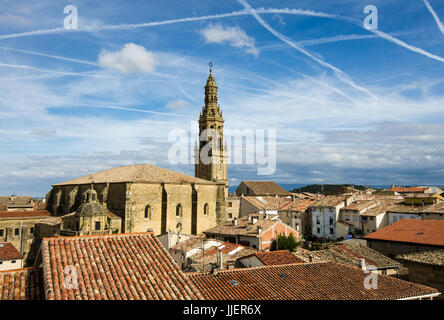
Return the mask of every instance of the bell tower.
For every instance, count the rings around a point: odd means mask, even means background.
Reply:
[[[195,147],[195,176],[204,179],[216,182],[223,182],[228,188],[227,167],[227,156],[223,142],[223,128],[224,124],[223,115],[218,104],[218,97],[217,92],[218,88],[214,77],[212,73],[212,63],[210,62],[210,69],[208,78],[205,87],[205,96],[204,100],[205,104],[200,114],[199,121],[199,133],[200,141]]]

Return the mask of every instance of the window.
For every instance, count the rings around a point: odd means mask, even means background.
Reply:
[[[329,208],[329,211],[332,212],[334,211],[333,208]]]
[[[346,215],[345,218],[346,221],[349,221],[350,220],[350,216],[348,215]]]
[[[91,196],[93,202],[94,201],[96,200],[96,195],[92,194],[92,198]]]
[[[334,222],[332,217],[330,217],[329,222],[330,225],[333,225],[333,221]]]
[[[320,228],[317,228],[317,233],[320,234]]]
[[[397,216],[394,216],[393,219],[394,222],[398,221],[397,220]]]
[[[330,228],[330,234],[334,235],[332,234],[334,234],[334,229],[332,228]]]
[[[17,236],[19,235],[19,228],[16,228],[14,231],[14,235]]]
[[[97,230],[97,231],[101,229],[101,225],[100,221],[96,221],[98,222],[95,222],[95,230]]]
[[[30,227],[30,233],[33,234],[34,232],[34,227]]]
[[[316,218],[316,223],[319,224],[320,224],[320,219],[318,215]]]
[[[374,219],[374,217],[370,217],[370,221],[373,221]]]
[[[144,216],[146,220],[147,219],[151,220],[151,210],[152,210],[150,205],[147,205],[145,208]]]
[[[232,202],[228,202],[228,207],[231,208],[232,206]]]
[[[203,210],[203,214],[206,215],[207,215],[209,210],[209,206],[207,202],[204,206]]]
[[[182,208],[181,204],[178,204],[176,207],[176,217],[182,217]]]
[[[0,265],[3,264],[3,261],[0,261]]]
[[[229,215],[229,218],[232,218],[232,213],[227,214]]]
[[[0,237],[3,237],[4,235],[4,230],[2,229],[0,229]]]
[[[400,221],[402,219],[404,219],[404,217],[405,216],[401,215],[399,217]]]
[[[353,218],[354,221],[358,221],[358,216],[356,215],[354,215]]]
[[[16,263],[16,260],[12,260],[11,263]]]

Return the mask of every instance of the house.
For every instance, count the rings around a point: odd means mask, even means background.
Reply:
[[[201,299],[202,295],[182,272],[167,251],[153,233],[134,233],[132,234],[120,234],[49,238],[43,239],[36,262],[35,267],[44,277],[40,281],[43,285],[44,299],[49,300],[147,300],[178,300]]]
[[[23,255],[16,249],[12,243],[4,242],[0,244],[0,271],[4,271],[8,270],[19,269],[23,268]]]
[[[396,259],[400,260],[408,269],[408,280],[415,283],[421,284],[435,288],[440,292],[444,292],[444,248],[439,250],[435,250],[416,252],[396,256]],[[437,299],[444,299],[444,298],[441,294]]]
[[[315,199],[295,199],[282,204],[278,210],[280,220],[285,223],[289,225],[294,229],[304,234],[310,236],[312,231],[311,228],[312,227],[311,220],[311,206],[315,204],[318,201]]]
[[[426,187],[406,187],[396,186],[392,185],[390,189],[387,189],[387,191],[389,191],[396,192],[401,194],[414,193],[425,193],[428,188]]]
[[[207,272],[217,270],[221,270],[232,269],[240,266],[237,262],[239,258],[253,254],[257,250],[252,248],[237,244],[227,242],[223,242],[221,245],[212,247],[193,255],[189,258],[190,262],[190,272]]]
[[[444,220],[422,220],[402,219],[381,229],[369,234],[364,237],[367,241],[369,247],[386,255],[392,258],[398,255],[428,250],[439,249],[444,249]]]
[[[236,196],[276,196],[276,195],[280,197],[285,196],[291,196],[291,193],[287,191],[281,187],[273,181],[242,181],[239,185],[235,192]]]
[[[227,199],[227,215],[226,220],[227,222],[231,222],[234,218],[239,218],[240,216],[241,201],[241,197],[238,197],[234,195],[229,195]]]
[[[358,243],[339,243],[331,246],[327,249],[310,251],[306,250],[299,250],[295,255],[305,262],[318,261],[335,261],[356,268],[361,268],[363,263],[370,266],[380,274],[397,276],[402,266],[400,263],[372,249],[365,245]]]
[[[34,206],[35,204],[31,196],[20,196],[13,195],[9,196],[0,196],[0,210],[3,211],[15,211],[34,210]]]
[[[327,196],[311,206],[312,210],[312,237],[318,238],[322,238],[334,240],[338,238],[337,231],[337,223],[340,210],[341,209],[349,204],[351,200],[351,197],[343,196]]]
[[[178,244],[191,238],[196,237],[195,235],[186,234],[169,230],[167,232],[161,235],[158,235],[157,237],[164,247],[168,250],[174,246],[178,245]]]
[[[364,213],[380,204],[380,201],[374,200],[357,200],[340,209],[340,212],[338,217],[338,221],[344,222],[350,225],[350,232],[353,234],[362,234],[362,219],[361,217]],[[348,233],[344,234],[342,233],[338,233],[338,238],[344,238]]]
[[[243,245],[260,250],[268,250],[271,246],[273,240],[278,238],[279,234],[283,234],[287,236],[291,234],[296,238],[300,238],[300,233],[296,230],[278,220],[273,220],[264,214],[252,214],[247,217],[242,217],[238,219],[234,219],[232,223],[226,223],[216,227],[203,231],[207,238],[214,238],[225,242],[226,241]]]
[[[301,263],[304,261],[297,257],[291,252],[288,250],[278,250],[275,251],[256,252],[238,259],[237,260],[240,265],[245,268],[265,266],[276,265],[283,265],[295,263]]]
[[[42,220],[51,217],[51,213],[46,210],[26,210],[22,211],[6,211],[0,212],[0,242],[10,242],[24,255],[24,266],[30,266],[33,264],[38,248],[36,246],[34,232],[35,234],[36,224]]]
[[[369,274],[369,270],[362,270],[336,262],[313,262],[311,263],[302,263],[245,268],[221,271],[214,273],[200,273],[188,274],[188,278],[200,291],[205,299],[212,300],[340,300],[372,300],[433,299],[441,293],[433,288],[409,282],[385,275]],[[366,288],[370,276],[377,284],[376,288]]]
[[[444,197],[442,196],[438,193],[409,193],[404,196],[406,206],[407,205],[416,205],[435,204],[444,200]]]
[[[240,196],[240,210],[239,217],[244,217],[254,213],[267,214],[274,217],[278,217],[279,208],[283,205],[291,202],[291,197],[265,196]]]

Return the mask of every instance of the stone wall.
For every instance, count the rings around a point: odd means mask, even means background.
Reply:
[[[407,266],[409,274],[408,277],[409,281],[412,282],[432,287],[437,289],[442,294],[434,299],[444,300],[444,267],[440,266],[435,266],[424,264],[404,261],[403,263]]]

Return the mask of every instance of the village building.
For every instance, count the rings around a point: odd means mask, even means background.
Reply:
[[[311,236],[312,232],[312,206],[318,201],[315,199],[295,199],[282,204],[278,210],[280,220],[284,223],[291,226],[294,229],[301,233],[305,236]]]
[[[342,232],[338,232],[338,238],[345,238],[346,235],[350,233],[354,235],[361,235],[363,226],[362,221],[362,215],[371,209],[380,205],[380,202],[376,200],[356,200],[345,207],[341,208],[338,218],[339,222],[346,223],[350,228],[347,233]]]
[[[236,196],[232,194],[228,194],[227,205],[227,211],[226,220],[227,222],[231,222],[234,218],[239,218],[240,216],[241,201],[241,197]]]
[[[234,219],[232,223],[226,223],[216,227],[203,231],[207,238],[214,238],[226,242],[226,241],[250,247],[259,250],[267,250],[271,247],[273,240],[276,240],[280,234],[287,236],[291,234],[298,239],[300,238],[300,233],[291,227],[278,220],[269,219],[268,215],[262,214],[252,214],[247,217],[243,217],[238,219]]]
[[[276,250],[278,251],[273,251],[257,252],[237,259],[238,263],[245,268],[257,267],[275,265],[284,265],[296,263],[303,263],[304,261],[296,256],[288,250]]]
[[[443,293],[444,291],[444,248],[439,250],[421,251],[396,256],[396,259],[402,262],[408,269],[408,280],[411,282],[421,284],[432,287]],[[440,300],[444,299],[443,295],[441,295],[436,298]]]
[[[322,199],[312,206],[312,211],[311,209],[312,217],[312,237],[319,238],[329,239],[334,240],[339,238],[337,230],[337,225],[340,209],[350,204],[352,198],[347,196],[327,196]]]
[[[25,211],[6,211],[0,212],[0,242],[10,242],[23,256],[24,262],[24,266],[30,266],[34,261],[38,248],[34,240],[34,236],[36,228],[36,224],[43,219],[51,217],[51,213],[46,210],[27,210]]]
[[[291,197],[265,196],[240,196],[240,217],[244,217],[254,213],[266,214],[274,218],[278,217],[279,208],[283,205],[288,203],[291,201]]]
[[[273,196],[284,197],[291,196],[291,193],[287,191],[281,187],[273,181],[242,181],[237,188],[235,192],[236,196]]]
[[[10,243],[6,242],[2,242],[1,244],[0,242],[0,271],[4,271],[23,268],[23,255]]]
[[[365,267],[376,271],[380,274],[395,276],[406,274],[406,270],[402,269],[402,264],[374,250],[363,244],[357,243],[338,243],[330,246],[326,249],[309,251],[308,250],[300,249],[294,254],[305,262],[330,261],[334,261],[356,268],[362,269]]]
[[[206,145],[202,140],[196,151],[197,160],[195,168],[195,177],[146,164],[117,167],[53,185],[52,189],[47,196],[47,207],[54,215],[61,216],[71,214],[70,219],[77,219],[75,214],[86,198],[92,184],[97,196],[96,200],[110,214],[121,219],[121,225],[118,229],[124,232],[145,232],[150,229],[157,235],[163,234],[170,230],[190,234],[197,234],[220,223],[226,222],[226,200],[228,192],[226,154],[221,143],[211,145],[212,161],[208,164],[203,163],[199,156]],[[223,138],[223,121],[222,112],[217,102],[217,86],[211,71],[205,86],[205,105],[202,109],[199,120],[199,132],[204,135],[207,129],[217,130],[221,142]]]
[[[392,258],[398,255],[444,248],[444,220],[422,220],[402,219],[364,237],[369,247]]]
[[[377,279],[377,288],[365,289],[364,285],[369,274],[368,272],[336,262],[328,262],[296,263],[292,264],[265,266],[253,268],[243,268],[220,271],[216,273],[199,273],[187,274],[189,278],[207,300],[338,300],[410,300],[433,299],[441,294],[438,290],[427,286],[412,283],[385,275],[374,275]]]
[[[30,196],[20,196],[12,195],[10,196],[0,196],[0,211],[17,211],[34,210],[35,204],[32,197]]]

